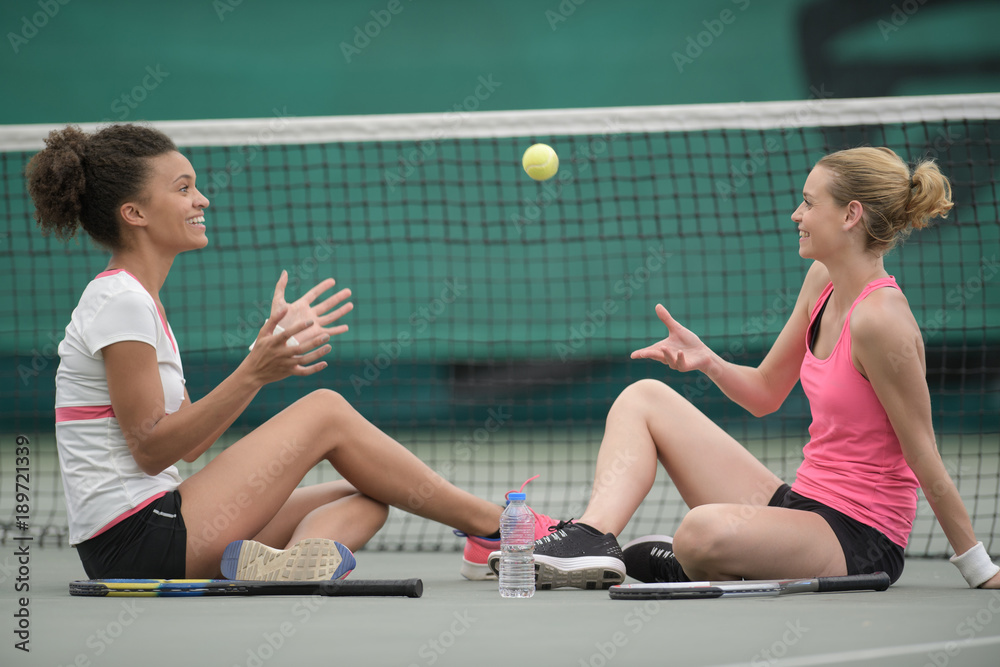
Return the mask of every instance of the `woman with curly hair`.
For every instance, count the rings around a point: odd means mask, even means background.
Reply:
[[[210,202],[197,190],[195,169],[167,136],[143,125],[112,125],[90,136],[71,126],[50,134],[45,147],[27,166],[28,183],[40,227],[68,239],[81,227],[111,254],[107,267],[85,288],[59,347],[60,363],[56,378],[56,437],[68,509],[70,538],[91,578],[205,578],[222,574],[236,579],[318,579],[344,577],[355,565],[351,550],[361,548],[385,522],[391,505],[463,530],[472,541],[496,544],[501,507],[456,488],[356,412],[343,397],[330,390],[313,391],[220,453],[188,479],[181,479],[175,463],[197,460],[233,422],[265,384],[323,371],[331,337],[347,331],[347,325],[333,325],[353,308],[346,288],[313,305],[335,282],[327,278],[291,304],[285,301],[286,272],[276,284],[270,315],[245,360],[216,389],[194,402],[187,393],[179,350],[160,296],[176,255],[208,245],[205,211]],[[296,489],[311,468],[326,460],[345,479]],[[468,568],[486,571],[486,549],[479,563],[466,563],[462,573],[472,579]],[[554,522],[538,514],[536,533]]]

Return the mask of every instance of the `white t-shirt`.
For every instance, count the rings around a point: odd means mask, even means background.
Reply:
[[[56,375],[56,436],[62,478],[67,505],[71,546],[86,541],[115,519],[156,495],[175,489],[182,481],[174,465],[154,476],[145,474],[135,462],[111,405],[101,348],[120,341],[140,341],[155,347],[165,402],[165,412],[169,414],[179,409],[184,397],[184,380],[181,359],[168,323],[161,317],[152,298],[135,277],[123,270],[101,273],[88,285],[74,310],[64,338],[58,348],[60,363]]]

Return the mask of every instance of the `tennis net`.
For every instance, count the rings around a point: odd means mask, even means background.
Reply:
[[[332,388],[455,484],[496,501],[530,475],[542,476],[527,489],[532,506],[555,517],[579,516],[587,502],[605,416],[619,391],[641,378],[664,378],[788,481],[792,481],[807,436],[808,408],[799,386],[776,414],[757,420],[726,399],[706,378],[627,358],[630,352],[666,335],[652,308],[659,302],[727,359],[758,364],[787,318],[808,265],[797,254],[797,229],[790,219],[809,168],[826,152],[861,145],[888,145],[908,160],[934,157],[953,183],[956,206],[949,218],[917,234],[885,259],[913,307],[925,339],[935,427],[943,456],[969,507],[977,533],[993,554],[1000,548],[1000,290],[996,289],[1000,235],[996,140],[1000,135],[1000,94],[839,100],[818,91],[811,100],[772,103],[316,118],[296,118],[277,108],[272,118],[153,123],[172,137],[198,170],[200,188],[211,200],[208,249],[179,256],[162,296],[183,354],[189,391],[197,400],[236,367],[266,316],[274,283],[283,268],[290,271],[289,295],[296,295],[327,275],[354,292],[349,334],[334,339],[329,370],[266,387],[209,456],[318,386]],[[15,436],[31,441],[30,526],[50,543],[65,543],[65,510],[53,436],[56,347],[84,285],[106,265],[106,255],[86,240],[64,244],[42,236],[34,225],[22,169],[52,126],[0,127],[0,167],[6,235],[1,251],[13,281],[1,299],[4,359],[13,376],[1,390],[4,401],[0,517],[6,530],[17,530]],[[462,543],[446,528],[394,510],[372,549],[459,549]],[[663,471],[623,537],[673,530],[685,509]],[[533,142],[549,143],[563,162],[556,178],[535,184],[519,169],[520,154]],[[948,545],[922,496],[908,554],[945,555]],[[337,478],[331,469],[320,466],[308,482]],[[180,468],[190,475],[202,462]]]

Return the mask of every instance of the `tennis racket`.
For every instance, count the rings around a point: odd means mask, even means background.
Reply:
[[[423,585],[421,579],[389,580],[359,580],[293,581],[287,582],[192,579],[101,579],[73,581],[69,586],[69,593],[74,596],[129,597],[243,596],[290,596],[309,595],[332,596],[389,596],[419,598],[422,594]]]
[[[883,572],[868,574],[800,579],[768,580],[719,581],[625,584],[612,586],[609,590],[611,599],[698,599],[728,597],[766,597],[811,592],[861,591],[866,590],[885,591],[891,583],[888,575]]]

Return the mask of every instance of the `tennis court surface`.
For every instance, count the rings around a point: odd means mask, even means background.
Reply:
[[[30,654],[15,651],[9,630],[2,654],[5,665],[163,665],[264,666],[324,664],[367,665],[497,665],[517,663],[560,665],[832,665],[850,663],[884,666],[994,666],[1000,653],[1000,591],[969,591],[955,568],[940,559],[909,559],[901,580],[886,592],[805,594],[784,597],[679,601],[612,601],[606,591],[561,590],[540,592],[528,600],[501,600],[494,582],[470,582],[459,577],[460,552],[358,552],[358,567],[350,579],[420,577],[424,583],[423,598],[85,598],[68,596],[68,582],[86,577],[73,550],[48,548],[31,551]],[[5,589],[10,581],[13,549],[8,540],[1,559]],[[521,658],[501,654],[516,647]]]

